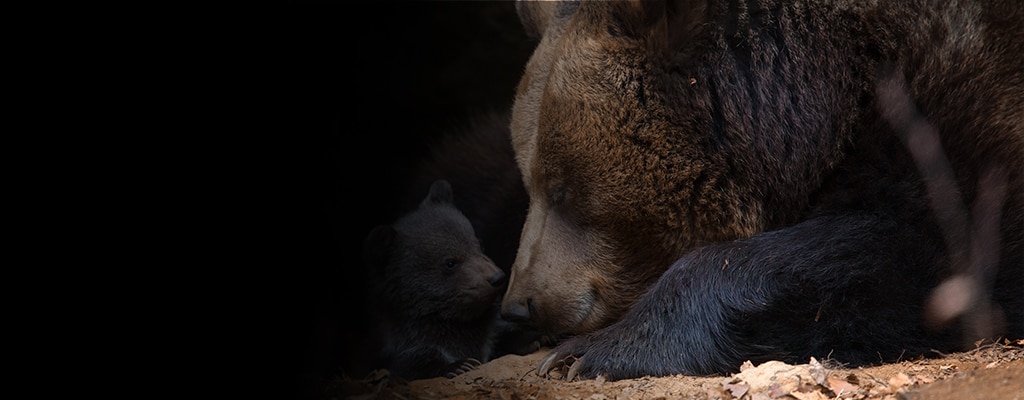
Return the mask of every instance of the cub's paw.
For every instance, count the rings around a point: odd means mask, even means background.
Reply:
[[[473,358],[468,358],[463,360],[455,362],[450,366],[450,370],[445,375],[445,377],[450,379],[462,374],[470,371],[478,367],[482,364],[480,361]]]

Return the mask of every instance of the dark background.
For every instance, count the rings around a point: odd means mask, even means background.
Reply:
[[[242,225],[252,229],[254,239],[242,273],[258,278],[237,303],[249,317],[231,331],[248,337],[240,359],[273,381],[260,383],[268,392],[280,390],[288,397],[316,397],[328,379],[359,370],[363,314],[360,250],[363,239],[375,224],[392,222],[401,212],[400,183],[438,134],[459,124],[473,113],[510,108],[516,84],[535,42],[523,35],[512,1],[389,1],[381,2],[314,2],[281,4],[224,16],[235,20],[220,47],[229,55],[242,46],[247,57],[239,64],[244,104],[255,104],[249,116],[252,132],[242,132],[244,157],[252,166],[236,165],[258,197]]]

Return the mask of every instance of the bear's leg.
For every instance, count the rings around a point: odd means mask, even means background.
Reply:
[[[920,227],[876,215],[854,214],[820,217],[784,229],[762,233],[751,238],[700,247],[680,258],[618,322],[595,332],[567,340],[552,350],[537,369],[544,376],[554,367],[569,365],[568,378],[605,376],[608,380],[676,374],[697,375],[734,372],[746,359],[758,363],[772,359],[805,364],[811,356],[843,363],[862,364],[906,358],[954,343],[949,332],[932,332],[923,328],[921,307],[930,289],[936,285],[943,260],[941,239],[923,235]]]

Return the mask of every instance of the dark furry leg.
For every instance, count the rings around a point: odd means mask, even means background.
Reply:
[[[923,329],[922,307],[925,298],[940,278],[936,270],[943,265],[941,240],[921,239],[921,228],[875,215],[860,214],[821,217],[777,231],[767,232],[745,240],[716,244],[698,248],[678,260],[618,322],[592,334],[571,338],[553,349],[537,369],[543,376],[560,363],[572,364],[567,378],[605,376],[608,380],[676,374],[698,375],[735,372],[746,359],[757,363],[772,359],[794,362],[807,362],[809,356],[830,357],[842,363],[859,364],[891,360],[949,347],[953,332],[933,332]]]

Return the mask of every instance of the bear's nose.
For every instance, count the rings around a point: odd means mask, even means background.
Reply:
[[[494,287],[498,287],[504,283],[506,275],[501,271],[499,271],[494,274],[488,278],[488,282]]]
[[[514,301],[509,301],[503,302],[501,312],[501,317],[506,320],[511,322],[526,323],[532,318],[532,312],[533,310],[532,299],[528,299],[524,302]]]

